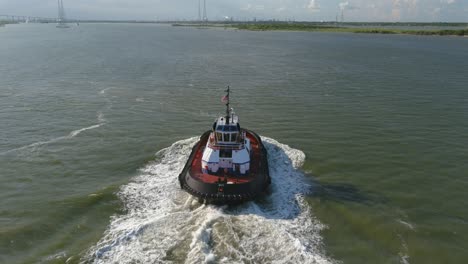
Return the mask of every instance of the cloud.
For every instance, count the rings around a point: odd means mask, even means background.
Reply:
[[[320,5],[319,7],[318,1],[314,0],[310,0],[310,1],[307,7],[309,10],[316,11],[320,10]]]
[[[280,7],[275,10],[278,12],[282,12],[286,10],[286,8],[284,7]]]
[[[448,5],[456,3],[456,0],[441,0],[440,2],[446,4],[450,4]]]
[[[240,10],[247,11],[252,9],[252,5],[250,4],[248,4],[240,8]]]
[[[344,12],[348,21],[414,21],[419,22],[442,21],[447,22],[468,20],[468,0],[337,0],[333,1],[327,0],[239,0],[235,1],[229,0],[207,0],[207,13],[210,20],[220,19],[224,21],[224,15],[238,19],[250,19],[254,17],[262,19],[284,19],[293,18],[298,21],[334,20],[338,11]],[[196,19],[198,15],[198,0],[81,0],[77,1],[65,0],[65,9],[69,18],[84,19],[114,19],[118,20],[133,19],[149,20],[160,19]],[[57,0],[0,0],[0,7],[1,13],[14,15],[55,17],[57,13]]]
[[[435,8],[432,10],[432,15],[435,17],[439,15],[441,10],[441,8],[439,7]]]
[[[263,5],[256,5],[255,8],[257,10],[265,10],[265,6]]]
[[[419,0],[393,0],[393,6],[396,8],[402,8],[412,10],[417,8]],[[454,1],[452,0],[445,0],[448,1]]]
[[[345,2],[343,2],[339,3],[339,6],[340,10],[344,10],[348,7],[346,6],[349,6],[349,2],[347,1]]]
[[[341,11],[348,10],[353,10],[358,9],[358,7],[354,5],[352,5],[348,2],[350,1],[345,1],[347,2],[343,2],[339,3],[339,7]]]
[[[245,6],[241,7],[240,10],[248,11],[263,10],[265,9],[265,6],[263,5],[257,4],[259,5],[253,5],[249,3]]]
[[[419,0],[393,0],[392,4],[392,8],[391,15],[393,21],[402,21],[407,20],[416,21],[421,15],[424,11],[428,17],[435,6],[434,5],[434,1],[427,1],[423,3],[419,3]]]

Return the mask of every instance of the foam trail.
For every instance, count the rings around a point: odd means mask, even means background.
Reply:
[[[115,87],[108,87],[104,89],[103,89],[98,93],[102,96],[103,96],[106,102],[106,105],[104,109],[97,112],[97,119],[99,123],[106,123],[107,121],[107,120],[104,115],[104,111],[108,111],[112,109],[113,105],[112,101],[107,95],[109,90],[113,89]]]
[[[216,206],[199,204],[196,199],[180,189],[177,178],[185,163],[193,145],[199,138],[190,138],[175,143],[171,146],[158,152],[155,161],[144,167],[131,183],[122,186],[119,195],[127,209],[125,214],[113,216],[103,238],[89,250],[88,254],[82,259],[83,263],[259,263],[329,263],[334,262],[325,256],[322,246],[322,239],[319,232],[324,227],[312,214],[311,209],[303,197],[311,190],[303,173],[298,169],[306,159],[303,152],[289,147],[269,138],[263,138],[269,155],[270,173],[272,180],[270,194],[256,201],[236,206]]]
[[[397,222],[401,224],[411,230],[415,230],[415,227],[410,223],[406,221],[404,221],[400,219],[398,219]]]
[[[402,235],[399,234],[398,237],[400,238],[402,245],[401,244],[402,248],[400,252],[399,251],[400,263],[404,264],[408,264],[410,263],[409,260],[410,259],[409,255],[408,251],[409,252],[407,244],[404,239]]]
[[[101,111],[100,110],[97,114],[97,119],[99,123],[106,123],[107,121],[104,116],[104,113]]]
[[[108,88],[103,89],[98,93],[103,94],[104,94],[110,89],[112,89],[112,87],[108,87]]]
[[[27,145],[12,149],[0,153],[0,155],[4,155],[23,150],[27,149],[31,149],[31,152],[36,150],[37,147],[44,145],[51,144],[56,142],[73,138],[77,136],[81,133],[85,131],[95,129],[100,127],[106,124],[107,120],[105,119],[103,111],[97,111],[97,118],[98,124],[71,131],[68,135],[55,138],[45,141],[41,141],[37,142]],[[106,98],[107,103],[106,110],[112,109],[112,102]],[[103,89],[98,93],[104,95],[111,87]]]
[[[0,155],[3,155],[23,150],[28,149],[32,149],[31,152],[35,150],[36,148],[41,146],[44,145],[51,144],[60,141],[73,138],[80,134],[80,133],[84,131],[98,128],[103,125],[105,124],[103,123],[99,123],[101,124],[98,124],[87,127],[72,131],[68,135],[55,138],[45,141],[41,141],[20,147],[12,149],[2,152],[0,152]]]
[[[97,124],[92,126],[87,127],[77,130],[71,132],[66,138],[72,138],[78,135],[82,132],[88,130],[95,129],[100,127],[104,124],[102,122],[101,124]]]

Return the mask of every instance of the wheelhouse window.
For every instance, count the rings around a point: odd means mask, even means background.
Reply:
[[[236,142],[237,140],[237,133],[232,133],[231,136],[231,142]]]
[[[219,157],[222,158],[232,158],[232,150],[221,149],[220,152]]]
[[[216,132],[216,138],[218,142],[238,142],[238,141],[240,138],[239,133],[236,132],[232,133],[226,133]]]
[[[223,132],[235,132],[239,131],[238,126],[234,125],[219,125],[216,127],[216,131]]]

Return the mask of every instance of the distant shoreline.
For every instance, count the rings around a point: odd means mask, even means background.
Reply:
[[[17,24],[17,22],[4,21],[0,21],[0,27],[2,27],[8,24]]]
[[[212,28],[219,28],[239,30],[258,31],[286,31],[309,32],[353,33],[368,34],[397,34],[410,35],[433,36],[455,36],[468,37],[468,23],[420,23],[400,22],[396,23],[384,22],[350,22],[346,23],[332,22],[294,22],[272,21],[250,22],[218,21],[203,22],[197,21],[175,22],[177,21],[143,21],[83,20],[70,20],[69,23],[122,23],[163,24],[181,27]],[[18,22],[0,21],[0,28],[8,24],[15,24]]]
[[[468,28],[462,29],[409,29],[399,29],[372,27],[369,28],[365,27],[351,27],[325,26],[301,24],[274,24],[248,24],[232,25],[240,30],[261,31],[297,31],[320,32],[360,33],[367,34],[394,34],[417,35],[457,36],[468,36]]]
[[[324,32],[347,33],[376,34],[395,34],[433,36],[468,36],[468,23],[334,23],[330,22],[326,23],[311,22],[307,23],[293,22],[276,22],[230,23],[219,23],[174,23],[172,26],[215,28],[223,27],[241,30],[258,31],[287,31],[310,32]],[[426,27],[432,27],[432,29],[426,29]]]

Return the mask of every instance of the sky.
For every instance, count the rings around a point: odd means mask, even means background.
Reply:
[[[271,19],[303,21],[333,21],[343,13],[344,21],[349,22],[375,22],[379,21],[390,22],[468,22],[468,0],[206,0],[208,20],[220,20],[232,17],[234,20]],[[63,0],[67,18],[80,19],[125,20],[192,20],[198,18],[198,0]],[[53,17],[57,17],[57,0],[0,0],[0,15],[15,15]]]

